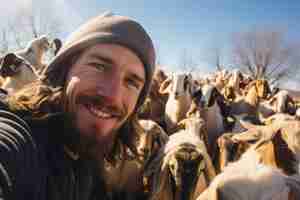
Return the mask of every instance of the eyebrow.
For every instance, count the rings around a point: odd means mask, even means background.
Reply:
[[[111,58],[107,57],[97,54],[92,54],[87,58],[90,59],[97,59],[105,62],[105,63],[113,65],[114,63],[114,62]]]
[[[130,73],[130,74],[133,78],[134,79],[142,84],[146,83],[145,82],[145,78],[143,78],[138,75],[134,73]]]
[[[107,57],[97,54],[92,54],[87,58],[90,59],[96,59],[101,60],[110,65],[114,65],[115,63],[111,58]],[[135,73],[132,73],[131,71],[130,75],[137,81],[143,84],[145,83],[145,78],[143,78]]]

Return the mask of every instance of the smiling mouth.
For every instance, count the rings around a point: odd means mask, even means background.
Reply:
[[[117,115],[107,111],[105,111],[105,109],[98,107],[100,106],[95,106],[92,104],[85,104],[85,106],[90,112],[90,113],[98,118],[107,119],[116,118],[120,118],[120,115]]]

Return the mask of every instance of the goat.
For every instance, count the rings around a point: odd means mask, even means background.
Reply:
[[[245,96],[242,97],[234,101],[231,105],[231,109],[230,114],[235,115],[244,114],[242,113],[247,113],[251,115],[256,115],[258,105],[261,99],[266,99],[268,94],[270,94],[270,89],[267,80],[255,80],[248,84],[245,90],[247,91]]]
[[[168,98],[167,95],[166,95],[159,93],[159,89],[161,84],[167,77],[162,70],[156,70],[151,86],[149,94],[141,108],[138,114],[139,118],[144,119],[148,119],[152,120],[156,122],[164,128],[165,128],[164,120],[165,106]]]
[[[199,131],[203,130],[203,120],[197,119],[191,119],[188,124],[186,130],[182,130],[169,136],[169,140],[153,159],[149,161],[144,174],[146,183],[151,187],[149,192],[151,200],[158,200],[185,199],[189,200],[194,199],[203,191],[216,175],[212,162],[206,150],[205,143],[199,138]]]
[[[6,55],[1,58],[0,59],[0,75],[2,76],[3,80],[1,87],[4,90],[8,92],[6,93],[12,93],[20,89],[25,85],[31,83],[39,78],[38,74],[32,66],[32,65],[22,58],[14,53],[7,53]]]
[[[196,200],[280,200],[284,199],[291,200],[296,200],[299,196],[300,180],[298,176],[292,177],[291,178],[283,174],[280,170],[260,163],[259,158],[254,150],[255,149],[249,149],[238,161],[229,164],[222,173],[218,174],[210,185]]]
[[[207,132],[208,147],[207,147],[212,158],[214,159],[214,153],[216,149],[216,142],[217,138],[223,134],[225,130],[225,126],[224,121],[225,118],[228,113],[224,98],[218,91],[216,87],[212,85],[204,85],[201,89],[197,90],[194,94],[193,100],[189,110],[186,115],[188,117],[195,115],[197,113],[205,121],[205,125]]]
[[[192,100],[192,96],[194,89],[192,78],[191,74],[176,74],[178,75],[173,74],[173,75],[167,78],[161,85],[159,91],[162,94],[168,94],[168,99],[166,103],[165,111],[165,115],[164,116],[166,125],[167,133],[170,134],[174,131],[174,128],[176,128],[178,122],[184,118],[190,106]]]
[[[243,81],[243,75],[241,71],[237,69],[235,69],[231,74],[230,78],[229,76],[228,84],[225,86],[229,87],[234,88],[232,89],[236,92],[235,93],[241,94],[240,87],[240,82]]]
[[[261,102],[258,107],[258,111],[261,116],[259,116],[265,118],[274,114],[275,113],[287,113],[294,114],[295,112],[295,104],[292,98],[292,96],[291,98],[286,90],[280,90],[273,96],[269,100]]]
[[[104,178],[104,182],[107,190],[108,195],[113,199],[117,198],[130,200],[144,198],[145,196],[143,181],[143,173],[145,164],[149,158],[159,150],[168,140],[168,136],[158,124],[150,120],[140,120],[135,116],[133,123],[133,127],[138,133],[134,141],[136,149],[137,156],[133,156],[132,152],[130,157],[125,157],[125,153],[126,149],[122,145],[118,144],[119,157],[111,159],[104,159],[104,165],[102,168],[102,174]]]
[[[50,43],[46,35],[43,35],[39,37],[34,39],[29,42],[25,49],[22,49],[15,52],[15,54],[24,59],[34,67],[37,72],[41,72],[45,66],[45,65],[43,62],[43,57],[46,52],[50,47]]]
[[[223,136],[219,138],[218,143],[222,148],[221,155],[222,161],[220,161],[221,171],[227,163],[231,161],[237,160],[244,150],[248,148],[252,144],[262,140],[261,145],[256,144],[257,148],[261,146],[258,151],[260,155],[266,155],[261,157],[261,161],[265,163],[274,163],[272,165],[282,169],[284,173],[289,174],[297,173],[298,169],[298,165],[300,162],[300,122],[296,120],[289,119],[285,121],[278,121],[269,125],[265,126],[257,126],[255,125],[250,129],[242,133],[238,134]],[[235,149],[231,148],[235,145]]]

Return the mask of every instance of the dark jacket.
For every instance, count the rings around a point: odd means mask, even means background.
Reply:
[[[90,160],[85,160],[80,158],[77,160],[72,159],[64,150],[64,141],[63,136],[67,133],[71,133],[75,130],[65,126],[63,114],[54,114],[42,120],[34,120],[28,119],[24,121],[17,115],[0,108],[0,191],[5,199],[20,199],[43,200],[53,199],[57,200],[61,199],[66,200],[105,199],[103,188],[97,175],[96,165]]]

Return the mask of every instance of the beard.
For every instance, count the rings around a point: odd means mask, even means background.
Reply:
[[[91,95],[80,95],[75,98],[70,98],[65,105],[65,111],[67,111],[68,117],[71,124],[75,129],[77,133],[77,140],[73,145],[75,149],[81,156],[94,159],[95,158],[103,160],[102,159],[106,153],[107,155],[111,150],[113,146],[120,128],[121,127],[115,127],[109,132],[104,135],[99,134],[99,129],[96,128],[92,122],[92,126],[86,125],[89,128],[81,128],[79,124],[81,119],[79,109],[79,107],[87,107],[87,105],[94,105],[98,107],[104,106],[113,116],[118,116],[117,120],[120,125],[121,126],[127,117],[127,112],[125,112],[125,109],[120,109],[114,106],[107,104],[103,97],[99,96]]]

